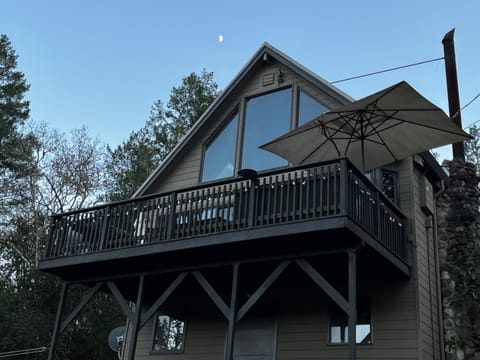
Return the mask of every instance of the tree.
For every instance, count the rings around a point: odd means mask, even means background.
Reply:
[[[477,175],[480,175],[480,128],[474,125],[469,128],[469,133],[474,138],[465,142],[465,157],[467,161],[475,165],[477,173]]]
[[[149,118],[144,127],[137,131],[132,132],[127,140],[114,149],[109,148],[110,158],[107,162],[108,182],[108,200],[121,200],[131,197],[134,193],[200,117],[218,95],[218,86],[213,78],[213,73],[202,70],[201,74],[192,73],[184,78],[180,86],[172,88],[169,100],[166,109],[161,100],[157,100],[152,106]]]
[[[29,90],[29,86],[26,81],[23,73],[17,70],[17,56],[11,45],[10,41],[6,35],[0,35],[0,169],[18,170],[18,165],[16,160],[25,158],[22,146],[18,147],[22,143],[22,138],[17,128],[24,123],[29,117],[29,102],[24,99],[25,93]]]
[[[59,280],[47,274],[38,271],[36,265],[46,231],[45,225],[50,214],[92,205],[99,200],[103,191],[103,183],[105,148],[98,140],[91,138],[85,128],[75,129],[69,136],[42,124],[31,124],[25,130],[25,139],[29,139],[29,147],[32,151],[30,158],[30,171],[25,174],[18,191],[19,203],[11,209],[9,226],[3,228],[0,245],[0,280],[0,333],[9,335],[0,338],[0,352],[5,351],[48,346],[53,326],[61,284]],[[81,359],[88,358],[105,359],[112,358],[112,354],[106,343],[108,331],[124,323],[124,316],[107,294],[99,293],[90,304],[60,338],[57,347],[57,357],[63,359]],[[83,294],[82,290],[73,288],[67,297],[77,303]],[[12,183],[18,186],[20,178]]]
[[[17,56],[7,36],[0,34],[0,188],[2,192],[0,199],[0,241],[1,234],[10,223],[11,219],[11,210],[22,201],[21,193],[24,188],[25,175],[31,171],[29,160],[31,155],[30,142],[20,133],[19,128],[29,116],[29,103],[24,97],[29,88],[24,76],[17,68]]]

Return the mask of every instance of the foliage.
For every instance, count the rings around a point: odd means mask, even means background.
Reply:
[[[23,73],[17,70],[17,56],[11,45],[10,41],[6,35],[0,35],[0,169],[7,169],[11,171],[19,170],[16,160],[24,159],[24,153],[22,150],[22,138],[18,131],[18,127],[24,123],[29,117],[29,103],[24,97],[29,88]]]
[[[476,166],[477,175],[480,175],[480,128],[474,125],[469,128],[469,132],[473,139],[465,142],[465,156],[466,160]]]
[[[137,131],[132,132],[127,140],[114,149],[109,148],[110,159],[107,165],[109,187],[108,200],[121,200],[131,197],[134,193],[200,117],[218,95],[218,87],[213,78],[213,73],[202,70],[201,74],[192,73],[181,80],[181,85],[172,88],[166,108],[161,100],[157,100],[152,106],[149,118],[144,127]]]
[[[33,146],[33,158],[37,169],[36,180],[39,186],[37,199],[44,212],[49,214],[76,209],[91,205],[98,201],[104,191],[105,160],[106,154],[105,148],[98,139],[92,139],[85,127],[72,130],[70,137],[54,129],[50,129],[43,123],[31,125],[31,130],[35,135],[36,140]]]
[[[477,232],[471,238],[467,240],[464,250],[461,255],[456,257],[456,261],[450,264],[450,271],[455,277],[455,290],[452,296],[451,302],[453,306],[460,314],[464,314],[464,320],[471,330],[469,336],[461,337],[457,339],[453,339],[454,342],[468,342],[469,346],[480,352],[480,314],[478,310],[478,305],[480,301],[480,238]]]
[[[37,266],[39,255],[43,250],[43,240],[49,215],[91,205],[106,198],[111,199],[128,197],[134,192],[205,110],[217,95],[217,87],[212,74],[204,71],[199,76],[194,73],[184,78],[181,85],[173,88],[166,109],[160,100],[153,104],[150,117],[142,129],[132,132],[128,140],[113,150],[105,147],[96,139],[92,139],[85,128],[76,129],[69,135],[50,128],[44,123],[27,122],[29,115],[29,103],[24,97],[29,87],[22,73],[17,70],[17,57],[7,37],[1,34],[0,39],[0,190],[0,299],[0,352],[48,346],[52,332],[61,284],[60,279],[38,271]],[[118,306],[107,294],[101,292],[92,299],[89,304],[58,339],[56,353],[57,359],[111,359],[115,357],[107,345],[106,339],[108,331],[126,321]],[[85,292],[85,287],[75,286],[68,291],[69,310],[76,306]],[[105,185],[109,185],[107,198]]]

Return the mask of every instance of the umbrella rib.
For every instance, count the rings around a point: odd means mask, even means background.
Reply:
[[[402,122],[408,123],[413,125],[427,128],[444,132],[453,134],[466,137],[465,136],[459,132],[452,130],[445,129],[438,127],[425,124],[423,124],[408,120],[394,117],[391,118]],[[463,130],[459,128],[459,130],[463,131]],[[442,111],[440,110],[439,110],[437,111]]]
[[[375,135],[377,135],[380,140],[380,143],[376,142],[377,143],[384,146],[390,154],[395,161],[397,161],[398,160],[394,154],[391,149],[386,143],[380,133],[374,126],[372,126],[372,130]],[[370,121],[367,118],[367,122],[371,125]],[[368,141],[374,142],[373,140],[369,138]]]
[[[321,127],[326,139],[325,141],[324,141],[313,149],[301,162],[301,163],[305,163],[314,153],[326,143],[329,142],[333,145],[339,157],[340,156],[342,155],[335,141],[334,140],[334,139],[338,140],[342,138],[334,138],[334,137],[337,132],[344,133],[340,130],[348,124],[345,121],[340,128],[335,128],[326,126],[326,124],[317,120],[317,126]],[[330,134],[329,130],[333,130],[334,134]]]
[[[441,109],[436,107],[430,108],[424,108],[420,109],[416,108],[382,108],[378,107],[377,109],[381,109],[385,112],[390,111],[405,111],[410,112],[408,111],[417,112],[439,111],[443,111]],[[346,110],[338,109],[340,110],[335,110],[329,111],[323,114],[333,114],[352,113],[358,111],[358,109],[356,110]],[[366,107],[364,109],[364,112],[371,112],[374,110],[370,110]],[[370,104],[366,106],[370,106],[372,104]]]

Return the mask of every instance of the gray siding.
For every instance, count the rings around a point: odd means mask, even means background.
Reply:
[[[358,359],[417,359],[417,333],[413,281],[402,281],[389,284],[377,283],[361,284],[360,296],[369,296],[371,300],[372,332],[372,345],[358,345]],[[338,346],[328,345],[328,301],[317,288],[311,291],[299,290],[289,290],[288,293],[271,295],[279,300],[276,314],[278,322],[277,334],[277,360],[320,359],[344,359],[348,350],[346,346]],[[184,354],[161,355],[163,359],[201,360],[206,359],[222,359],[223,355],[227,323],[218,312],[205,315],[188,316]],[[136,359],[153,359],[160,356],[150,354],[152,338],[152,321],[140,331],[137,346]]]
[[[432,224],[432,218],[421,209],[420,199],[421,199],[421,180],[422,175],[420,169],[415,169],[414,175],[414,188],[416,231],[416,275],[418,291],[419,318],[422,340],[422,345],[423,359],[440,359],[440,331],[438,318],[437,277],[435,258],[435,251]]]
[[[190,317],[187,319],[185,343],[185,351],[181,354],[149,354],[152,347],[153,333],[153,321],[148,322],[141,330],[138,335],[138,339],[135,359],[139,360],[160,358],[163,360],[216,360],[214,359],[222,360],[224,352],[224,344],[226,332],[226,323],[219,314],[211,314],[208,319],[204,317]],[[128,352],[128,344],[122,357],[126,360]]]

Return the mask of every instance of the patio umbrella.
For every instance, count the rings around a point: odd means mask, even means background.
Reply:
[[[296,129],[260,147],[286,159],[295,165],[332,159],[343,156],[347,157],[364,172],[439,146],[463,141],[472,138],[456,125],[444,112],[421,95],[404,81],[335,110],[327,112]]]

